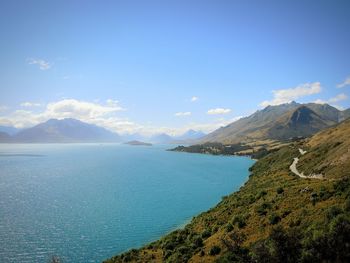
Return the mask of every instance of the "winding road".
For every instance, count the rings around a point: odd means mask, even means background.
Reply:
[[[290,169],[293,173],[301,178],[305,178],[320,179],[324,179],[324,176],[321,174],[312,174],[308,176],[304,175],[304,173],[303,172],[299,172],[296,166],[299,161],[299,158],[297,157],[295,157],[292,164],[290,165]],[[307,152],[299,148],[299,151],[301,155],[303,155]]]

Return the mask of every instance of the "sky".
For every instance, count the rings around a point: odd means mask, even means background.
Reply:
[[[0,0],[0,124],[20,128],[30,127],[51,118],[73,117],[121,133],[137,133],[148,134],[166,132],[170,134],[179,134],[189,129],[209,132],[269,105],[276,105],[293,101],[306,102],[328,103],[340,109],[350,108],[350,2],[345,0],[247,1],[206,0],[200,1],[133,1],[34,1]]]

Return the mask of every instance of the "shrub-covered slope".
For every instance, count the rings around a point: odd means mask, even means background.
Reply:
[[[183,229],[177,230],[142,248],[132,250],[105,261],[108,262],[267,262],[349,262],[350,258],[350,171],[349,167],[350,137],[350,119],[334,127],[317,134],[310,139],[302,142],[296,142],[266,156],[258,161],[251,169],[251,174],[249,179],[239,191],[223,198],[217,206],[197,216]],[[318,169],[324,174],[325,180],[300,178],[289,171],[289,167],[294,157],[300,156],[299,148],[306,149],[307,153],[299,159],[298,169],[302,169],[304,173],[308,175],[308,170]]]

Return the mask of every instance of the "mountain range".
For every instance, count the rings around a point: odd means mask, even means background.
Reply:
[[[273,106],[268,106],[262,110],[257,111],[248,117],[242,118],[237,121],[232,123],[225,127],[220,128],[209,134],[201,139],[201,143],[208,142],[219,142],[224,144],[247,143],[254,141],[273,140],[277,140],[281,141],[288,140],[295,137],[307,137],[325,128],[336,124],[350,116],[350,110],[341,111],[327,104],[319,104],[313,103],[301,104],[294,102]]]
[[[78,120],[69,118],[61,120],[51,119],[43,123],[37,125],[31,128],[26,129],[22,130],[15,134],[11,137],[12,141],[16,142],[29,143],[33,143],[37,142],[44,143],[59,143],[82,142],[115,142],[120,141],[120,136],[117,134],[109,131],[104,128],[92,124],[88,124]]]
[[[204,136],[205,134],[198,131],[190,130],[179,136],[171,136],[164,133],[146,137],[136,133],[135,134],[121,135],[110,131],[102,127],[87,123],[71,118],[61,119],[63,120],[52,119],[30,128],[19,130],[12,127],[0,126],[0,143],[7,143],[11,142],[18,143],[58,143],[109,142],[123,142],[137,140],[161,144],[168,144],[177,142],[184,143],[190,143]]]
[[[95,142],[122,142],[136,140],[161,144],[187,144],[216,142],[224,144],[235,144],[239,143],[247,144],[251,143],[262,144],[260,145],[277,141],[281,142],[296,138],[308,137],[323,129],[330,127],[349,117],[350,117],[350,109],[342,111],[335,108],[327,104],[319,104],[313,103],[301,104],[294,102],[274,106],[270,106],[258,111],[247,117],[242,118],[224,127],[218,129],[207,135],[200,131],[189,130],[180,136],[171,136],[165,133],[161,133],[148,137],[143,136],[139,134],[120,135],[101,127],[74,119],[68,118],[60,120],[52,119],[30,128],[19,130],[12,127],[0,126],[0,142],[43,143]]]

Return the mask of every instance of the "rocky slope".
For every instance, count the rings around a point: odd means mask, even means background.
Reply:
[[[256,112],[249,116],[232,123],[225,127],[220,128],[204,137],[200,142],[219,142],[225,144],[247,143],[252,142],[268,140],[287,140],[293,137],[307,137],[327,127],[337,124],[348,116],[346,111],[343,112],[327,104],[317,104],[313,103],[303,104],[292,102],[293,103],[283,104],[275,106],[269,106],[262,110]]]

